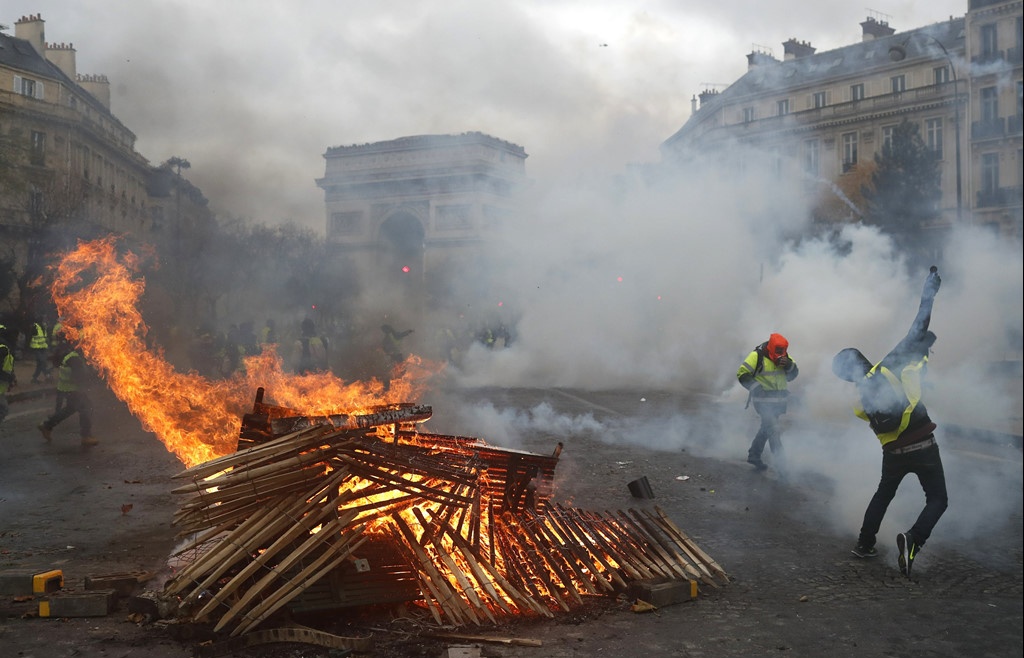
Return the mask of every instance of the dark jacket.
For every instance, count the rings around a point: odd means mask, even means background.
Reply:
[[[937,338],[929,329],[934,298],[942,281],[936,272],[932,272],[926,281],[918,312],[907,335],[878,363],[873,366],[856,384],[860,399],[860,407],[856,410],[858,416],[868,421],[886,451],[930,438],[936,426],[932,421],[922,400],[922,380],[925,373],[930,348]]]

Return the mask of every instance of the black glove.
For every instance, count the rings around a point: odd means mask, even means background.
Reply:
[[[925,282],[922,297],[927,300],[933,300],[941,285],[941,279],[935,266],[932,266],[929,274]]]

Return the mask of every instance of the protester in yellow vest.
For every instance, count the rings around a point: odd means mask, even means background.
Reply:
[[[9,345],[13,342],[6,326],[0,323],[0,423],[2,423],[8,414],[9,407],[6,395],[16,382],[16,376],[14,370],[14,360],[13,351]]]
[[[762,460],[762,453],[767,442],[777,463],[781,464],[782,449],[779,419],[787,410],[788,398],[788,382],[798,377],[799,369],[788,353],[788,340],[780,334],[774,332],[766,342],[759,345],[750,352],[737,371],[737,378],[740,384],[749,391],[748,403],[753,402],[755,410],[760,418],[760,426],[748,450],[748,462],[760,471],[768,467]]]
[[[96,445],[97,441],[92,435],[92,403],[87,390],[87,367],[81,354],[65,341],[57,348],[61,354],[58,371],[57,392],[65,396],[64,406],[37,426],[47,443],[52,439],[52,431],[59,424],[78,412],[81,443],[84,447]]]
[[[31,380],[32,384],[38,384],[45,380],[51,380],[51,370],[48,362],[49,348],[46,329],[41,322],[33,322],[32,332],[28,338],[29,343],[28,347],[35,360],[36,367]]]
[[[841,350],[833,359],[833,371],[839,378],[856,384],[860,403],[854,407],[855,415],[869,423],[881,445],[883,455],[881,480],[865,512],[857,543],[851,552],[857,557],[868,558],[877,556],[876,537],[887,509],[904,477],[912,473],[916,475],[926,496],[925,506],[910,529],[897,534],[898,566],[905,576],[910,577],[914,560],[949,504],[944,471],[934,433],[936,425],[930,418],[922,400],[922,380],[930,349],[936,338],[929,328],[934,298],[942,284],[936,268],[932,267],[924,285],[918,312],[907,335],[875,366],[856,348]]]

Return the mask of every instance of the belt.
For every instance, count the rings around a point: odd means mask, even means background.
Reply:
[[[899,448],[893,449],[888,452],[891,454],[904,454],[916,451],[930,447],[936,444],[934,437]]]

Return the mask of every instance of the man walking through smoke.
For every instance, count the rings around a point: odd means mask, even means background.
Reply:
[[[788,340],[780,334],[772,333],[768,340],[753,349],[738,369],[737,378],[740,384],[749,391],[748,404],[752,401],[755,409],[760,418],[760,426],[749,448],[747,461],[760,471],[768,468],[761,458],[766,442],[774,457],[781,462],[782,452],[780,424],[780,417],[787,411],[788,383],[798,376],[799,369],[788,353]]]
[[[887,509],[904,477],[911,472],[917,476],[926,496],[926,504],[912,527],[896,536],[900,572],[909,577],[916,557],[947,507],[948,501],[944,472],[934,434],[935,427],[922,401],[922,380],[928,359],[929,350],[937,337],[929,329],[934,298],[942,282],[934,265],[925,281],[918,312],[907,335],[874,367],[856,348],[845,348],[833,358],[833,371],[839,378],[856,384],[861,403],[855,407],[855,415],[867,421],[879,440],[883,451],[881,481],[866,510],[858,541],[852,551],[858,558],[876,557],[876,536]]]

